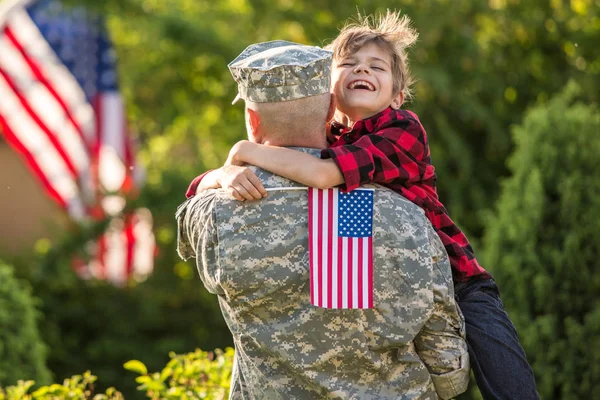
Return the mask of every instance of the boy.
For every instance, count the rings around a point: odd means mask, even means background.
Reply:
[[[471,361],[478,385],[485,399],[538,399],[532,370],[528,364],[514,328],[503,308],[496,285],[490,274],[478,264],[468,240],[453,222],[438,198],[435,185],[436,177],[431,161],[426,134],[417,116],[412,112],[400,109],[406,97],[410,96],[411,79],[407,63],[406,49],[416,41],[417,33],[409,26],[410,20],[390,11],[373,23],[366,17],[355,24],[347,25],[329,47],[335,53],[331,87],[337,102],[337,110],[330,131],[330,147],[323,150],[320,159],[293,150],[241,141],[231,149],[227,164],[240,165],[248,163],[309,186],[326,188],[339,185],[344,190],[352,190],[365,183],[374,182],[387,186],[422,207],[445,246],[451,261],[457,299],[465,317]],[[266,196],[263,186],[247,171],[236,176],[230,175],[225,178],[216,171],[202,180],[201,187],[221,186],[228,188],[237,199],[257,199]],[[189,194],[196,193],[193,183]]]

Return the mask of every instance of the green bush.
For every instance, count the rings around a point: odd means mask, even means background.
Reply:
[[[90,399],[97,400],[123,400],[122,394],[111,387],[104,393],[94,395],[94,382],[98,379],[88,371],[81,375],[76,375],[70,378],[64,380],[63,384],[54,384],[42,387],[32,393],[28,393],[35,383],[34,381],[19,381],[16,386],[9,386],[5,390],[0,387],[0,400],[63,400],[67,399],[72,400],[86,400]]]
[[[508,162],[513,176],[504,182],[496,213],[489,223],[485,239],[486,256],[484,265],[492,271],[502,291],[503,300],[515,324],[536,376],[539,391],[542,398],[563,400],[593,398],[600,390],[600,270],[598,260],[600,253],[600,115],[596,105],[586,105],[575,101],[579,88],[570,83],[563,93],[529,111],[522,124],[514,129],[515,151]]]
[[[45,364],[46,360],[46,349],[40,337],[37,324],[38,314],[34,300],[31,295],[31,289],[26,283],[15,279],[12,267],[0,261],[0,385],[12,384],[22,377],[32,378],[42,383],[50,381],[50,374]]]
[[[146,392],[147,397],[153,399],[195,399],[220,400],[228,398],[234,352],[233,348],[227,348],[225,352],[218,350],[214,352],[205,352],[199,349],[194,352],[182,355],[170,354],[171,360],[161,372],[148,373],[145,365],[138,360],[131,360],[124,365],[125,368],[140,374],[135,381],[141,384],[138,389]]]
[[[128,398],[139,398],[134,380],[123,373],[121,367],[126,361],[143,356],[149,370],[157,370],[167,363],[169,350],[179,354],[198,348],[223,348],[231,345],[231,335],[224,322],[215,295],[208,294],[190,265],[190,279],[183,279],[175,275],[173,270],[157,270],[146,282],[122,289],[100,282],[87,282],[76,279],[68,265],[64,265],[59,272],[55,267],[45,278],[34,281],[35,292],[44,302],[42,309],[46,321],[43,338],[51,350],[48,359],[48,364],[55,376],[62,377],[74,375],[90,368],[98,378],[98,387],[103,390],[110,386],[116,387]],[[187,264],[172,263],[177,268],[185,268]],[[177,255],[174,250],[163,255]],[[29,375],[19,376],[29,379]]]
[[[191,399],[222,400],[228,398],[234,352],[232,348],[227,348],[224,352],[218,349],[213,352],[205,352],[200,350],[182,355],[170,354],[171,361],[159,372],[148,373],[147,368],[143,363],[137,360],[131,360],[124,364],[124,368],[141,374],[135,380],[139,385],[138,390],[144,392],[148,398],[155,400],[161,399],[175,399],[186,400]],[[30,393],[35,381],[18,381],[17,385],[9,386],[4,389],[0,386],[0,400],[61,400],[65,399],[78,400],[120,400],[124,399],[123,395],[113,387],[109,388],[103,393],[94,394],[97,377],[88,372],[65,379],[63,383],[44,386]]]

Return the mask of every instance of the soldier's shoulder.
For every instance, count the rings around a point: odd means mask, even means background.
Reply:
[[[364,185],[365,188],[371,188],[375,189],[375,206],[391,206],[399,212],[415,215],[424,216],[425,214],[424,210],[420,207],[403,196],[391,189],[378,184]]]
[[[427,218],[423,209],[403,196],[388,188],[378,185],[372,185],[375,189],[374,206],[376,212],[381,219],[400,225],[406,225],[411,227],[410,231],[417,235],[427,236],[432,228],[430,222]]]

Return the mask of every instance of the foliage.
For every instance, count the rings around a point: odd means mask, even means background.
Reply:
[[[138,360],[132,360],[123,365],[127,369],[139,373],[135,381],[141,384],[138,389],[146,392],[148,398],[155,399],[196,399],[219,400],[228,398],[234,352],[233,348],[227,348],[224,352],[220,350],[213,352],[205,352],[198,349],[194,352],[182,355],[170,354],[171,359],[162,372],[148,373],[145,365]]]
[[[224,352],[218,349],[213,352],[205,352],[198,349],[194,352],[180,355],[170,352],[170,362],[159,372],[148,373],[147,368],[143,363],[137,360],[130,360],[123,365],[125,369],[136,372],[141,375],[134,380],[139,384],[138,390],[144,392],[148,398],[155,400],[162,399],[172,399],[185,400],[192,399],[221,400],[227,398],[231,376],[234,352],[233,348],[227,348]],[[76,375],[64,380],[62,384],[53,384],[41,387],[30,393],[35,381],[18,381],[17,385],[9,386],[4,389],[0,386],[0,400],[50,400],[59,399],[84,400],[88,399],[99,400],[121,400],[125,397],[113,387],[109,388],[103,393],[94,394],[97,377],[87,371],[81,375]]]
[[[90,5],[108,16],[109,26],[119,54],[121,82],[128,101],[131,119],[143,142],[142,150],[148,166],[148,184],[144,196],[169,193],[175,199],[191,178],[206,169],[219,166],[233,142],[245,136],[242,106],[230,106],[237,90],[226,66],[245,46],[258,41],[281,39],[313,44],[326,44],[333,38],[346,19],[356,15],[357,9],[367,14],[395,6],[410,16],[420,34],[420,39],[411,55],[413,69],[418,79],[414,103],[407,105],[418,113],[430,136],[434,162],[438,171],[440,196],[456,220],[477,238],[483,231],[482,212],[491,207],[498,193],[498,176],[506,176],[505,160],[511,150],[510,125],[521,122],[522,110],[538,101],[545,101],[570,78],[580,82],[585,100],[597,102],[600,82],[600,56],[594,50],[600,28],[597,0],[553,1],[459,0],[406,0],[392,4],[387,0],[347,2],[331,1],[231,0],[216,2],[171,1],[168,6],[160,0],[108,0],[101,2],[89,0],[70,1]],[[174,174],[185,178],[181,188],[169,180]]]
[[[360,11],[367,14],[395,7],[410,15],[421,36],[411,55],[413,69],[418,79],[415,101],[407,106],[418,113],[429,135],[441,199],[454,219],[467,233],[481,259],[477,244],[484,230],[484,217],[501,191],[497,178],[509,175],[506,160],[513,146],[509,133],[511,125],[522,123],[523,110],[536,104],[545,104],[570,79],[579,83],[581,102],[592,104],[599,101],[600,53],[596,52],[600,23],[598,0],[547,1],[493,0],[358,0],[354,2],[327,0],[225,0],[216,2],[187,0],[67,0],[72,4],[89,6],[104,14],[118,54],[120,83],[127,102],[130,126],[139,139],[140,154],[147,169],[147,182],[138,203],[152,210],[160,252],[154,275],[145,282],[120,290],[95,282],[78,282],[68,264],[72,251],[85,245],[81,231],[70,236],[69,244],[37,259],[26,257],[18,261],[18,273],[31,280],[36,296],[41,298],[45,327],[43,337],[50,349],[48,365],[57,376],[67,376],[90,368],[100,377],[99,381],[119,387],[128,398],[135,395],[135,387],[118,372],[119,365],[144,353],[150,369],[164,365],[166,351],[184,352],[192,349],[230,346],[230,337],[215,300],[202,287],[193,265],[180,262],[175,251],[176,232],[173,216],[189,181],[196,175],[223,162],[230,146],[245,135],[243,107],[230,105],[237,91],[226,65],[249,44],[260,41],[283,39],[319,45],[331,41],[345,20]],[[490,256],[483,265],[501,275],[496,256]],[[538,352],[547,353],[547,348],[528,344],[528,355],[537,360]],[[519,321],[521,337],[527,341],[526,323]],[[553,302],[558,318],[562,318],[564,306]],[[501,290],[512,290],[512,282],[502,281]],[[576,381],[583,380],[584,370],[579,369]],[[516,196],[522,195],[521,187],[513,187]],[[521,305],[511,303],[515,314]],[[554,226],[558,233],[566,228]]]
[[[97,400],[123,400],[122,394],[113,388],[107,389],[105,393],[101,393],[94,395],[94,383],[98,378],[87,371],[81,375],[76,375],[64,380],[63,384],[54,384],[47,386],[43,386],[31,393],[30,390],[34,385],[34,381],[18,381],[17,386],[9,386],[5,390],[0,387],[0,400],[86,400],[90,399]]]
[[[0,385],[11,383],[22,377],[31,377],[44,383],[50,380],[50,374],[45,364],[46,358],[46,349],[40,337],[37,323],[40,315],[36,309],[36,302],[31,294],[31,288],[27,283],[16,279],[12,267],[0,261]]]
[[[158,269],[147,281],[124,288],[117,288],[102,282],[82,281],[76,277],[66,259],[49,257],[55,261],[45,265],[45,269],[32,276],[31,280],[37,294],[43,301],[41,309],[44,315],[43,339],[51,350],[47,364],[56,376],[69,376],[91,367],[99,379],[100,390],[110,386],[117,387],[128,398],[136,398],[136,384],[120,371],[120,366],[128,360],[142,356],[150,368],[157,369],[164,365],[169,351],[183,353],[200,345],[210,348],[231,346],[231,335],[223,322],[215,297],[206,292],[195,272],[186,264],[173,261],[174,268],[168,269]],[[31,374],[19,374],[15,378],[30,378]],[[162,253],[159,257],[159,263],[163,257],[175,256]]]
[[[600,305],[597,300],[600,289],[600,276],[597,257],[600,253],[600,231],[597,226],[600,215],[600,182],[596,177],[600,175],[600,113],[597,106],[574,101],[582,90],[571,82],[563,92],[544,105],[535,107],[528,111],[522,124],[513,130],[516,150],[509,160],[509,167],[513,175],[504,182],[496,213],[490,221],[486,238],[487,262],[503,291],[503,299],[512,317],[536,375],[539,390],[543,399],[573,399],[592,398],[600,389],[600,353],[594,350],[600,348]]]

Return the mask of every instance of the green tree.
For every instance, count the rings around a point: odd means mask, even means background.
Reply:
[[[418,113],[430,137],[434,164],[438,173],[440,196],[455,221],[467,232],[479,256],[477,241],[484,229],[483,212],[490,209],[499,192],[498,178],[509,174],[505,162],[512,149],[510,125],[522,123],[522,110],[557,93],[569,78],[580,83],[582,100],[597,103],[600,83],[600,54],[595,50],[600,30],[598,0],[557,1],[479,0],[404,0],[392,3],[388,0],[359,0],[352,2],[333,0],[234,0],[212,1],[172,0],[68,0],[70,4],[90,6],[104,14],[118,54],[120,85],[125,96],[131,129],[140,139],[140,153],[147,170],[147,182],[138,202],[152,210],[160,252],[153,277],[124,291],[94,283],[74,281],[67,262],[75,247],[61,250],[61,260],[52,258],[40,268],[38,261],[27,258],[19,262],[18,274],[32,278],[36,295],[43,300],[46,326],[43,335],[50,347],[50,368],[59,376],[68,376],[89,369],[99,374],[99,381],[122,388],[127,397],[133,388],[117,371],[126,359],[139,358],[153,368],[163,364],[167,349],[178,352],[228,346],[230,339],[214,298],[202,289],[192,264],[183,263],[176,257],[174,212],[189,181],[199,173],[223,163],[229,146],[245,136],[242,105],[230,106],[237,90],[226,65],[249,44],[260,41],[283,39],[318,45],[332,40],[345,20],[360,11],[367,14],[395,6],[411,17],[421,37],[411,54],[413,70],[418,79],[414,103],[406,105]],[[43,269],[43,278],[34,278],[36,268]],[[75,240],[80,249],[86,241]]]
[[[486,261],[503,291],[503,300],[516,326],[535,373],[540,394],[545,399],[573,399],[592,398],[600,389],[600,338],[600,271],[597,264],[600,251],[600,230],[597,225],[600,215],[600,134],[600,113],[597,106],[574,101],[581,90],[573,83],[547,103],[532,108],[526,115],[522,124],[513,130],[516,148],[508,163],[512,176],[504,182],[496,213],[490,221],[485,239]]]
[[[31,289],[28,283],[16,279],[12,267],[0,261],[0,385],[12,384],[25,377],[35,379],[41,383],[47,383],[50,379],[50,374],[45,364],[47,351],[40,337],[38,326],[39,315],[35,301],[31,294]]]

